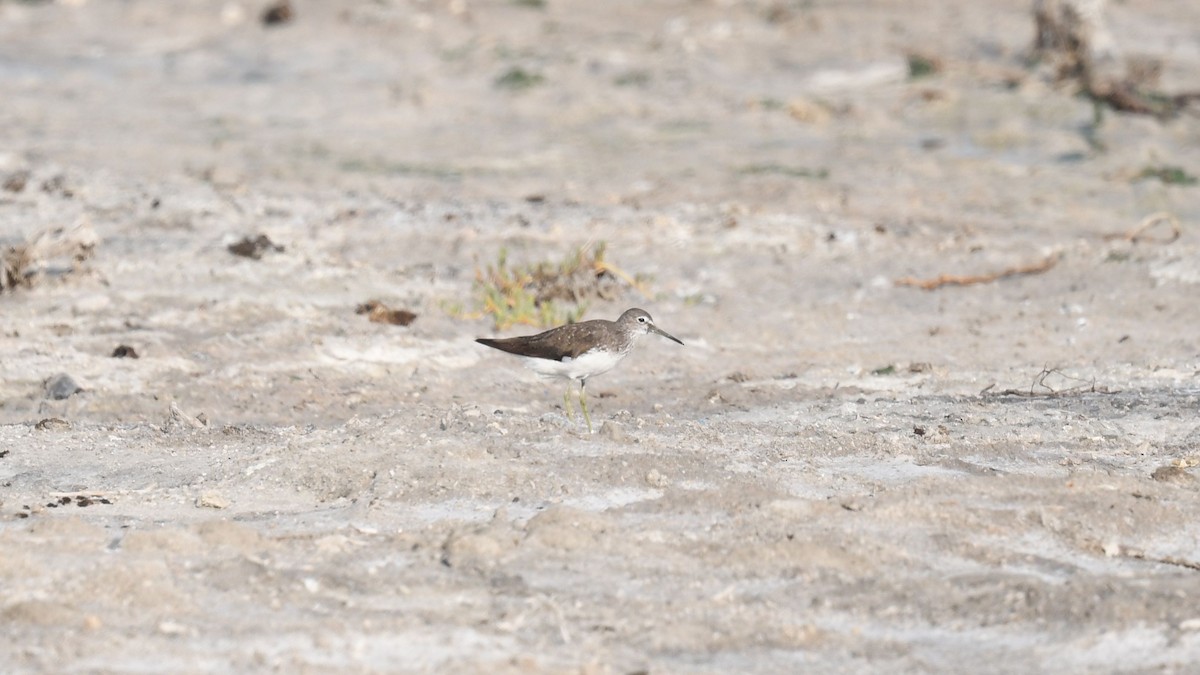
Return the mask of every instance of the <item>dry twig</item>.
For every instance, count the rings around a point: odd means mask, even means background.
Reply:
[[[1044,367],[1035,377],[1028,390],[1020,389],[1006,389],[992,393],[995,383],[989,385],[979,392],[979,396],[1009,396],[1032,397],[1058,397],[1081,393],[1113,393],[1106,388],[1097,388],[1094,378],[1087,380],[1069,375],[1056,368]],[[1045,381],[1052,375],[1056,375],[1067,380],[1081,383],[1064,389],[1056,389]]]
[[[1116,556],[1181,567],[1197,571],[1200,571],[1200,562],[1195,561],[1173,556],[1160,556],[1148,555],[1142,550],[1121,545],[1116,552]]]
[[[1165,244],[1170,244],[1182,237],[1182,229],[1179,219],[1173,214],[1165,211],[1151,214],[1147,216],[1136,226],[1125,233],[1105,235],[1105,240],[1122,240],[1134,243],[1142,241]],[[1164,223],[1169,226],[1171,233],[1169,238],[1161,239],[1145,236],[1146,232],[1158,225]]]
[[[1035,274],[1047,271],[1055,266],[1058,260],[1058,255],[1053,255],[1035,263],[1011,267],[998,272],[979,275],[957,275],[945,274],[929,279],[920,279],[912,277],[904,277],[896,280],[894,285],[916,287],[925,290],[934,290],[943,286],[954,285],[961,286],[991,282],[1010,277]]]

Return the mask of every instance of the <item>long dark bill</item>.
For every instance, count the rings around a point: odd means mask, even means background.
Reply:
[[[681,345],[685,345],[682,341],[675,337],[660,329],[652,323],[649,327],[649,330],[673,341]]]

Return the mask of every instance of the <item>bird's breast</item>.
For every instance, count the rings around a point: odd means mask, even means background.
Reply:
[[[607,372],[613,368],[626,356],[628,352],[614,352],[603,350],[591,350],[574,359],[568,358],[561,361],[556,361],[548,359],[526,358],[525,365],[540,375],[547,377],[558,377],[577,380],[589,378]]]

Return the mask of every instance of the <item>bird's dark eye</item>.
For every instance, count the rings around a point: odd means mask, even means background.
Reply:
[[[642,323],[644,323],[646,322],[646,318],[644,317],[638,317],[638,321]]]

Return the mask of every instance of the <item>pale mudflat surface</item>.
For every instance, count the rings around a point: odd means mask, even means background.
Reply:
[[[11,245],[46,227],[90,222],[98,240],[93,257],[65,275],[62,260],[33,286],[0,296],[0,658],[4,672],[493,672],[509,673],[952,672],[1192,672],[1200,658],[1200,490],[1191,468],[1200,454],[1200,188],[1133,179],[1147,165],[1200,170],[1200,122],[1093,113],[1092,105],[1023,65],[1033,28],[1025,2],[585,2],[297,2],[296,22],[266,31],[257,4],[162,0],[32,3],[0,1],[0,179],[27,172],[24,188],[0,190],[0,239]],[[475,271],[507,248],[513,261],[559,260],[581,244],[603,241],[621,269],[648,277],[649,294],[593,303],[588,316],[610,318],[636,304],[688,345],[648,337],[622,366],[590,384],[595,436],[562,415],[560,385],[538,380],[514,359],[472,343],[492,325],[447,314],[447,305],[470,302]],[[1163,59],[1163,90],[1200,88],[1200,4],[1150,0],[1109,9],[1122,49]],[[1045,273],[929,292],[895,285],[896,278],[996,272],[1053,256],[1060,262]],[[1177,215],[1184,235],[1171,243],[1114,239],[1157,210]],[[371,323],[353,309],[371,297],[420,314],[408,328]],[[262,232],[286,249],[256,261],[230,255],[227,244]],[[914,49],[943,59],[943,74],[910,82],[904,55]],[[65,372],[84,389],[64,401],[46,400],[45,381]],[[545,79],[522,92],[495,85],[514,66]],[[110,357],[124,343],[142,358]]]

